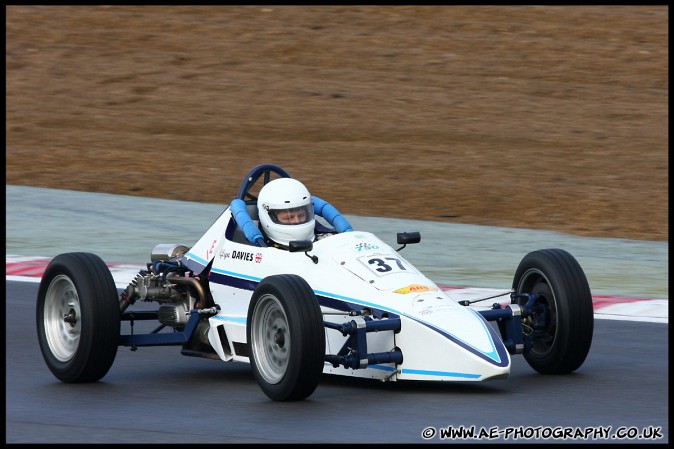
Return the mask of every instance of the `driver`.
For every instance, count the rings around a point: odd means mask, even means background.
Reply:
[[[303,206],[298,208],[288,209],[279,211],[276,213],[276,217],[279,222],[283,224],[292,225],[305,223],[308,217],[306,209]]]
[[[315,236],[314,230],[315,226],[314,207],[312,203],[312,197],[306,187],[300,182],[293,178],[280,178],[268,182],[260,191],[257,202],[260,225],[267,244],[279,248],[287,249],[290,241],[299,240],[315,241]]]

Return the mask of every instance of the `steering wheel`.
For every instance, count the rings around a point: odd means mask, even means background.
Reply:
[[[245,201],[247,200],[252,201],[257,201],[257,197],[250,192],[251,187],[257,182],[260,177],[263,177],[263,185],[266,185],[271,179],[272,172],[284,178],[290,178],[291,176],[284,170],[278,166],[273,164],[262,164],[253,168],[244,179],[242,183],[236,198]]]

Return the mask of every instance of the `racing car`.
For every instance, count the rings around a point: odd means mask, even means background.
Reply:
[[[482,381],[507,378],[511,368],[511,355],[521,354],[534,370],[545,375],[571,373],[582,365],[590,349],[594,323],[591,291],[582,268],[571,254],[559,248],[536,250],[525,255],[514,272],[513,283],[492,306],[478,311],[472,304],[495,296],[469,300],[454,298],[451,290],[442,289],[401,255],[405,246],[421,242],[420,232],[399,232],[396,236],[397,249],[367,230],[353,230],[345,217],[331,203],[312,197],[319,239],[290,241],[287,250],[266,245],[259,229],[257,205],[259,189],[274,179],[291,177],[284,169],[271,163],[255,166],[244,178],[237,195],[193,245],[159,243],[150,251],[150,260],[123,291],[117,288],[109,267],[94,253],[72,252],[58,255],[49,262],[38,288],[36,315],[39,346],[49,370],[63,383],[97,382],[109,372],[119,347],[180,346],[182,355],[249,364],[260,389],[273,401],[293,401],[308,398],[316,389],[323,373],[388,381]]]

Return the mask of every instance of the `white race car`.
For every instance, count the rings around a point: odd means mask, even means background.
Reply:
[[[63,382],[90,382],[99,380],[109,371],[119,347],[180,345],[184,355],[250,363],[260,387],[269,398],[278,401],[302,400],[314,392],[323,373],[370,378],[385,381],[479,381],[508,378],[512,354],[522,354],[533,369],[544,374],[570,373],[581,366],[589,352],[593,331],[593,310],[591,294],[585,274],[575,258],[562,249],[545,249],[526,254],[516,270],[512,286],[501,296],[509,296],[509,304],[478,311],[441,289],[400,254],[401,248],[420,241],[419,232],[398,233],[396,250],[370,232],[352,230],[345,218],[333,206],[315,197],[313,201],[320,240],[292,241],[288,251],[264,245],[257,224],[256,192],[273,178],[290,177],[284,169],[266,163],[253,168],[245,178],[236,197],[194,245],[161,244],[154,247],[146,270],[141,270],[123,292],[118,292],[108,266],[95,254],[76,252],[58,255],[49,264],[40,283],[37,301],[37,329],[41,351],[50,371]],[[141,323],[152,322],[154,329],[140,332]]]

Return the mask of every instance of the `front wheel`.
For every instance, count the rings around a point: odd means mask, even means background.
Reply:
[[[115,283],[108,267],[97,255],[88,253],[66,253],[55,257],[48,265],[41,280],[38,292],[36,316],[39,345],[44,359],[51,372],[60,380],[67,383],[93,382],[102,378],[109,370],[116,356],[120,334],[120,311]]]
[[[546,249],[531,252],[524,257],[517,268],[513,282],[513,288],[516,294],[536,294],[537,298],[531,308],[531,314],[522,321],[527,342],[523,356],[533,369],[544,374],[561,374],[573,372],[580,367],[586,358],[592,342],[594,317],[591,292],[585,275],[580,265],[572,255],[562,249]],[[528,299],[520,298],[517,303],[523,307]]]
[[[313,393],[318,384],[323,370],[325,350],[325,332],[320,307],[313,291],[305,280],[299,276],[286,274],[270,276],[261,281],[252,296],[248,312],[247,338],[250,354],[250,360],[254,374],[263,392],[271,399],[277,401],[292,401],[304,399]]]

